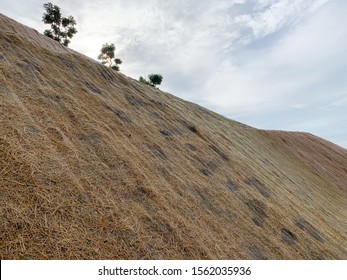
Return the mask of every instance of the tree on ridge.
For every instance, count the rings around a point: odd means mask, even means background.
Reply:
[[[141,76],[139,77],[139,81],[142,83],[150,85],[154,87],[157,85],[160,85],[163,79],[162,75],[160,74],[151,74],[149,75],[148,76],[148,80],[147,80]]]
[[[104,43],[100,51],[100,53],[98,57],[98,60],[101,60],[101,63],[117,71],[119,71],[119,65],[122,64],[122,60],[119,58],[114,58],[115,56],[115,46],[112,42],[112,44]]]
[[[71,42],[70,40],[77,32],[76,27],[75,29],[76,21],[73,16],[66,17],[62,17],[60,9],[57,5],[53,5],[53,4],[49,2],[43,5],[45,11],[43,15],[42,20],[45,24],[50,24],[52,28],[44,30],[44,35],[51,38],[56,41],[66,46]]]

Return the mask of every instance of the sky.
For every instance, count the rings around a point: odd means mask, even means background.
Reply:
[[[260,129],[299,131],[309,132],[341,146],[347,149],[347,0],[341,0],[148,0],[58,0],[50,2],[59,6],[64,16],[72,15],[76,18],[78,32],[72,39],[69,47],[90,57],[96,59],[103,43],[114,43],[116,47],[116,56],[122,59],[121,72],[135,79],[153,73],[160,73],[164,78],[160,89],[184,99],[198,104],[229,118]],[[0,12],[42,33],[48,26],[41,21],[44,10],[42,6],[48,1],[32,0],[0,0]]]

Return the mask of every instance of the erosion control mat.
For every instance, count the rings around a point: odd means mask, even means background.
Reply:
[[[347,150],[309,134],[265,131],[255,129],[225,118],[208,110],[141,83],[112,70],[41,35],[35,31],[0,14],[0,259],[346,259]]]

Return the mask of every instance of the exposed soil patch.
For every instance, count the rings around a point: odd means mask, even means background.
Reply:
[[[228,180],[225,185],[226,185],[226,186],[229,190],[233,191],[233,192],[238,190],[239,188],[238,184],[230,180]]]
[[[163,218],[158,216],[153,218],[147,217],[143,218],[143,220],[148,231],[151,231],[157,233],[162,238],[164,242],[172,242],[175,237],[175,233],[176,229],[171,226],[168,221],[164,220]]]
[[[123,121],[128,122],[129,122],[130,124],[131,120],[123,111],[119,109],[113,108],[110,106],[106,105],[105,107],[116,115],[119,119]]]
[[[195,160],[200,163],[202,167],[199,169],[205,176],[209,176],[210,175],[216,171],[218,167],[216,163],[213,161],[206,161],[206,160],[201,158],[197,156],[194,156]]]
[[[216,206],[214,201],[212,197],[205,193],[201,191],[197,188],[192,187],[188,187],[187,190],[190,195],[191,196],[196,200],[205,208],[215,213],[220,213],[220,211]]]
[[[156,105],[163,107],[167,107],[167,105],[163,102],[159,100],[153,99],[149,100]]]
[[[183,120],[179,120],[179,124],[180,123],[186,128],[190,131],[196,134],[199,134],[199,132],[195,125],[193,125]]]
[[[263,248],[262,250],[259,246],[252,244],[248,244],[244,246],[246,251],[250,257],[251,259],[258,260],[267,260],[268,258],[265,253]]]
[[[245,180],[244,181],[247,185],[255,187],[264,197],[269,197],[270,195],[267,189],[264,184],[257,179],[255,178],[248,178]]]
[[[322,237],[314,227],[308,222],[304,219],[303,218],[299,218],[297,222],[296,221],[296,226],[300,228],[301,230],[305,230],[308,234],[318,241],[320,242],[324,242],[324,240]]]
[[[209,176],[211,173],[209,169],[200,169],[200,172],[206,176]]]
[[[96,132],[92,132],[88,134],[79,135],[78,138],[79,140],[87,142],[93,145],[94,146],[98,146],[101,142],[102,137],[100,133]]]
[[[192,151],[197,151],[197,148],[193,145],[188,143],[188,144],[185,145],[186,147]]]
[[[194,133],[198,133],[198,131],[196,127],[192,125],[187,125],[187,127],[190,131]]]
[[[162,149],[157,146],[149,145],[147,145],[148,148],[151,153],[157,157],[162,160],[167,160],[167,157],[162,150]]]
[[[255,224],[256,225],[259,227],[261,227],[263,223],[263,219],[257,218],[258,217],[253,217],[252,220]]]
[[[53,127],[48,127],[46,131],[47,131],[48,135],[50,135],[53,139],[58,141],[62,141],[64,140],[64,136],[62,132],[58,129]]]
[[[229,155],[228,157],[225,153],[226,152],[224,152],[219,148],[214,145],[209,145],[210,148],[217,154],[225,161],[230,161]]]
[[[62,56],[58,56],[58,57],[60,61],[68,70],[72,70],[75,71],[77,69],[73,62],[69,60]]]
[[[101,96],[102,92],[98,87],[93,84],[86,81],[85,80],[84,84],[86,87],[94,93],[99,94],[100,94]]]
[[[114,82],[116,81],[115,76],[110,73],[109,71],[115,71],[113,70],[109,70],[105,65],[104,67],[100,67],[100,72],[99,72],[102,78],[109,82]]]
[[[142,199],[145,197],[151,198],[155,198],[156,196],[156,194],[154,190],[147,186],[139,185],[141,186],[137,186],[134,191],[134,195],[139,198]]]
[[[251,199],[253,200],[248,200],[247,199],[246,204],[250,210],[253,214],[254,215],[253,219],[254,223],[258,226],[262,226],[264,220],[267,216],[266,211],[267,211],[267,207],[264,203],[259,200],[255,199]]]
[[[297,239],[295,235],[290,231],[286,229],[281,229],[280,234],[281,237],[284,242],[290,245],[296,244],[295,243]]]
[[[172,136],[173,134],[171,131],[167,130],[161,130],[160,133],[162,135],[168,137]]]
[[[144,107],[145,103],[139,100],[133,96],[131,95],[125,95],[125,97],[129,104],[137,108],[139,108]]]

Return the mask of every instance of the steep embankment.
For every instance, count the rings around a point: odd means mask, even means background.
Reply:
[[[347,151],[315,137],[296,133],[261,131],[230,120],[196,105],[137,82],[73,51],[0,14],[0,238],[0,258],[5,259],[233,259],[317,259],[347,259],[346,242],[346,210],[347,200],[346,181]],[[329,159],[321,160],[327,153]]]

